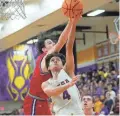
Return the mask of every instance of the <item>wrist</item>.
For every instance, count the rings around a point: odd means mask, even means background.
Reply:
[[[65,84],[64,86],[64,90],[66,90],[71,86],[69,84]]]
[[[66,86],[67,88],[71,87],[70,83],[67,83]]]
[[[68,23],[70,24],[73,24],[73,22],[70,18]]]
[[[78,20],[76,20],[72,22],[74,23],[72,24],[76,25],[78,22]]]

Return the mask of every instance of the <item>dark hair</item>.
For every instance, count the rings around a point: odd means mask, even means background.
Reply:
[[[48,55],[47,56],[45,60],[47,69],[48,69],[50,61],[51,58],[57,56],[55,57],[59,57],[61,60],[64,66],[65,62],[66,62],[65,57],[63,54],[59,53],[53,53]]]
[[[37,43],[37,48],[40,54],[41,53],[43,52],[42,49],[43,48],[45,47],[45,43],[44,45],[45,39],[39,39]]]
[[[55,40],[48,38],[44,37],[39,39],[38,38],[37,47],[39,53],[43,53],[42,48],[46,47],[45,46],[45,41],[49,39],[53,41]],[[55,41],[55,43],[56,43],[56,42]]]
[[[39,53],[43,53],[42,48],[46,47],[45,46],[45,40],[50,39],[46,37],[45,38],[45,33],[41,32],[39,36],[37,37],[38,41],[37,44],[37,48]]]
[[[112,88],[112,83],[108,83],[107,86],[111,86]]]

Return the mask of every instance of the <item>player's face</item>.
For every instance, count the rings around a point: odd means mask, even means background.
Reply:
[[[48,69],[52,71],[57,71],[62,69],[63,67],[62,61],[59,57],[55,56],[51,58],[50,61]]]
[[[45,44],[46,51],[48,51],[56,44],[50,39],[46,39],[44,44]]]
[[[82,100],[84,110],[85,109],[89,109],[93,108],[93,104],[92,97],[90,96],[84,96]]]
[[[109,91],[112,90],[112,85],[109,85],[108,88]]]

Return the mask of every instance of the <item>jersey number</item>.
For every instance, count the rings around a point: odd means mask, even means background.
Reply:
[[[69,99],[67,100],[71,99],[71,97],[68,92],[67,90],[63,92],[63,99]]]

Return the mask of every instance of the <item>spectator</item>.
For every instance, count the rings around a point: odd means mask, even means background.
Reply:
[[[84,113],[86,116],[90,115],[88,116],[93,116],[94,115],[93,106],[94,108],[93,98],[89,95],[84,95],[86,96],[83,96],[82,101]]]
[[[84,96],[89,94],[89,92],[90,92],[88,87],[86,86],[88,85],[83,85],[82,92],[81,96]]]
[[[119,104],[120,106],[119,102],[120,98],[120,93],[118,93],[115,101],[115,105],[113,109],[113,111],[115,115],[118,114],[119,114]]]
[[[100,100],[99,96],[95,96],[95,98],[94,109],[95,113],[98,113],[99,114],[103,107],[103,104]]]
[[[102,85],[103,87],[102,81],[99,81],[98,83],[98,87],[96,89],[96,95],[98,95],[99,97],[104,94],[102,93],[104,92],[103,89]]]
[[[113,101],[114,104],[115,102],[116,93],[112,90],[112,84],[108,84],[108,91],[106,91],[110,93],[110,97]]]
[[[113,85],[112,83],[113,87],[113,91],[115,91],[116,95],[119,89],[118,85],[120,84],[117,83],[117,79],[113,79]],[[118,80],[118,82],[119,82],[119,81]]]
[[[105,96],[103,95],[100,96],[100,101],[103,103],[105,100]]]
[[[109,115],[111,111],[112,113],[113,105],[113,101],[110,97],[110,93],[108,91],[106,94],[106,99],[104,103],[105,106],[108,110]]]
[[[109,70],[108,66],[107,68],[102,67],[98,70],[94,71],[91,70],[91,73],[90,71],[83,74],[87,74],[88,75],[83,77],[85,78],[80,78],[79,89],[79,91],[83,94],[81,95],[86,96],[88,94],[94,96],[98,95],[97,96],[98,98],[95,97],[95,99],[94,109],[97,110],[97,107],[99,111],[96,112],[99,112],[100,110],[101,108],[101,111],[99,115],[101,116],[102,115],[107,115],[112,111],[112,107],[114,107],[114,110],[113,110],[115,114],[118,114],[119,112],[119,99],[118,99],[120,96],[118,97],[119,93],[118,95],[119,87],[119,82],[117,77],[116,79],[117,75],[117,72],[115,70],[111,70],[109,73],[108,68]],[[113,102],[113,106],[110,105],[112,104],[111,99]],[[98,99],[100,100],[95,100],[97,99]],[[91,75],[92,73],[92,77]],[[117,94],[117,98],[116,96]]]
[[[99,116],[103,115],[107,116],[105,115],[109,115],[109,112],[107,107],[105,106],[104,106],[101,111]]]
[[[111,73],[112,78],[117,79],[117,72],[114,70],[112,70]]]

